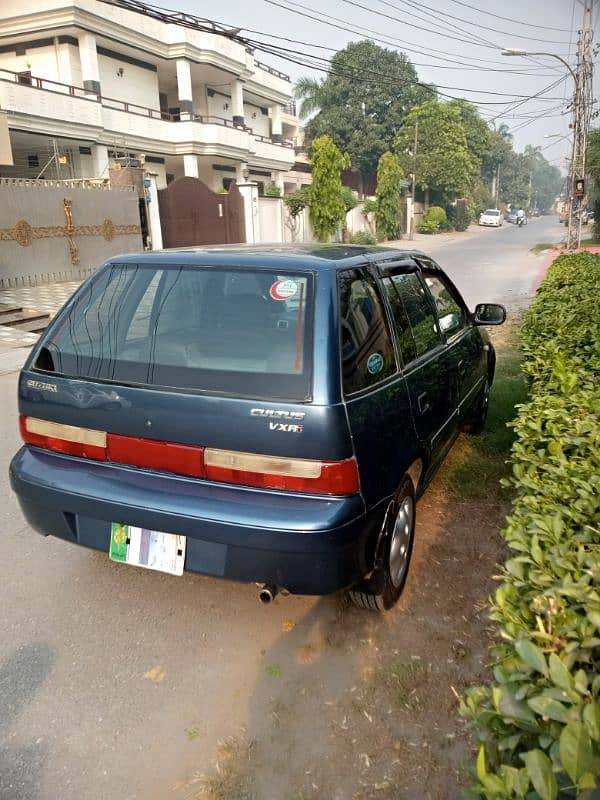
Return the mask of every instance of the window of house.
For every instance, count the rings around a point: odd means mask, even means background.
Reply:
[[[380,382],[396,372],[397,367],[392,343],[388,329],[384,308],[374,279],[362,270],[355,269],[339,272],[338,279],[340,307],[341,344],[343,385],[345,394],[351,394]]]
[[[27,156],[28,162],[28,167],[31,168],[35,168],[39,167],[39,156],[36,154],[31,154]]]

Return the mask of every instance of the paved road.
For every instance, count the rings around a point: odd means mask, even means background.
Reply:
[[[332,619],[337,611],[334,599],[283,598],[267,609],[259,606],[256,587],[230,584],[198,576],[169,577],[114,564],[106,556],[34,534],[24,522],[6,479],[9,458],[18,448],[15,370],[24,356],[22,349],[0,354],[0,523],[0,800],[160,800],[191,795],[173,792],[174,784],[211,765],[218,740],[243,726],[258,683],[274,653],[285,653],[287,623]],[[461,241],[439,244],[433,239],[427,249],[446,267],[471,304],[481,300],[523,301],[538,277],[541,261],[527,253],[532,243],[561,236],[555,220],[541,219],[520,230],[508,225],[499,230],[485,230]]]

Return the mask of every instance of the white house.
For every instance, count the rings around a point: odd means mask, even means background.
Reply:
[[[275,182],[286,192],[311,181],[304,165],[294,171],[299,128],[292,101],[292,87],[289,77],[257,60],[252,51],[224,34],[199,32],[91,0],[1,0],[0,37],[0,110],[7,114],[15,166],[0,166],[0,176],[36,178],[49,161],[44,178],[105,178],[112,158],[137,159],[156,175],[158,189],[180,176],[199,176],[212,190],[227,188],[231,181]]]

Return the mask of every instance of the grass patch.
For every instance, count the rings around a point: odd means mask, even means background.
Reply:
[[[530,252],[537,254],[546,250],[555,249],[562,250],[564,245],[560,242],[556,242],[552,243],[539,243],[530,248]],[[581,239],[581,246],[583,247],[600,245],[600,239],[592,237],[592,238]]]
[[[199,786],[194,795],[195,800],[256,800],[249,774],[249,767],[253,751],[253,743],[239,740],[233,737],[220,744],[214,773],[210,775],[201,775],[192,782]]]
[[[521,354],[516,341],[516,331],[512,330],[502,347],[497,349],[497,360],[495,378],[491,393],[487,424],[484,433],[478,436],[461,435],[440,471],[440,480],[444,490],[462,499],[501,498],[503,490],[499,482],[510,473],[510,465],[506,463],[515,437],[514,431],[507,424],[516,417],[516,405],[524,401],[527,395],[527,388],[521,369]]]
[[[406,707],[411,705],[415,693],[429,677],[426,666],[419,660],[408,661],[400,659],[394,659],[389,663],[379,666],[369,678],[369,685],[372,690],[383,690],[386,698],[390,700],[398,707]],[[373,703],[369,705],[373,708]]]
[[[530,248],[530,252],[535,253],[533,254],[538,254],[543,251],[555,248],[560,248],[561,246],[560,242],[555,242],[551,243],[538,243]]]

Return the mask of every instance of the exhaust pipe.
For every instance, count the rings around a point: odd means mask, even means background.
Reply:
[[[266,605],[271,603],[275,598],[279,590],[277,586],[270,584],[266,584],[262,586],[259,592],[259,598],[260,602]]]

